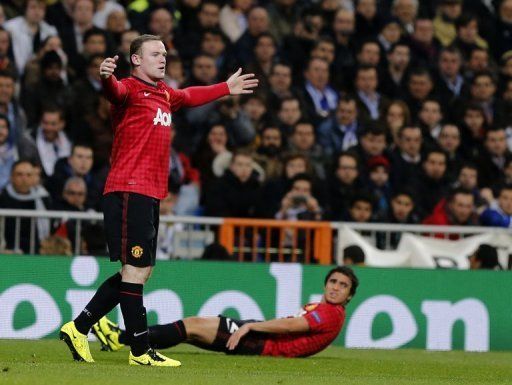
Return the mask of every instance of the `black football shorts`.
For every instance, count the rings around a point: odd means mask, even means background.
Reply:
[[[239,329],[242,325],[248,322],[258,322],[254,320],[239,320],[219,315],[220,322],[216,337],[210,349],[228,354],[243,355],[261,355],[264,349],[265,342],[266,340],[264,333],[250,332],[242,338],[236,348],[232,351],[227,349],[226,345],[232,333]]]
[[[107,242],[111,261],[120,261],[124,264],[140,267],[155,266],[159,219],[159,200],[141,194],[125,192],[114,192],[104,195],[104,222]]]

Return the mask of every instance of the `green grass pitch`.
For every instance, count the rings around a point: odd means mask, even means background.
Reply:
[[[180,368],[131,367],[127,363],[128,351],[110,352],[100,352],[98,343],[91,343],[91,351],[96,362],[91,364],[73,362],[70,353],[63,342],[55,340],[32,341],[0,340],[0,385],[63,384],[105,385],[210,384],[218,385],[285,384],[434,384],[512,384],[512,353],[504,352],[480,353],[450,352],[431,352],[416,350],[355,350],[332,347],[317,355],[306,359],[280,359],[261,357],[238,357],[208,352],[183,345],[166,352],[172,357],[181,360],[184,365]]]

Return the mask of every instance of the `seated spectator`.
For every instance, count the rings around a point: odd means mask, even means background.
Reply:
[[[27,161],[21,160],[14,163],[12,167],[10,183],[5,188],[0,195],[0,208],[35,210],[47,210],[50,206],[50,198],[48,193],[42,188],[36,188],[35,184],[34,169],[33,165]],[[15,245],[16,233],[16,224],[15,218],[6,218],[5,223],[5,232],[6,248],[13,249],[17,246],[26,254],[30,253],[31,237],[31,233],[34,241],[35,250],[38,250],[40,241],[48,237],[50,233],[50,227],[49,220],[45,219],[36,219],[35,234],[32,234],[30,218],[21,218],[19,228],[19,245]]]
[[[506,185],[500,189],[497,199],[490,204],[488,208],[484,210],[480,217],[480,223],[484,226],[504,227],[508,228],[512,227],[512,185]]]
[[[284,143],[281,131],[276,126],[266,126],[261,133],[261,141],[260,145],[257,149],[257,153],[254,158],[255,162],[259,164],[263,168],[266,178],[269,179],[278,177],[282,171],[282,167],[281,154],[284,148]]]
[[[68,138],[64,130],[66,122],[62,109],[48,107],[43,110],[39,125],[35,131],[36,143],[39,159],[43,167],[44,173],[47,178],[53,175],[55,165],[58,159],[69,156],[71,152],[72,144]]]
[[[479,187],[491,187],[495,184],[502,183],[504,178],[504,168],[507,161],[512,155],[510,151],[508,150],[506,140],[506,133],[504,128],[495,127],[488,129],[485,133],[484,148],[481,154],[476,160],[476,162],[479,167]]]
[[[178,194],[178,198],[174,209],[177,215],[193,215],[197,214],[199,208],[200,188],[200,171],[192,166],[189,157],[182,152],[176,151],[174,147],[171,147],[170,155],[169,170],[168,185],[177,189]]]
[[[460,152],[461,137],[459,127],[454,124],[443,124],[439,134],[437,142],[441,150],[443,150],[447,156],[447,177],[450,181],[454,181],[463,162],[463,158]]]
[[[253,166],[254,161],[252,155],[248,152],[240,150],[233,154],[229,168],[219,180],[215,183],[205,201],[205,215],[209,216],[224,217],[247,218],[254,217],[257,205],[260,198],[261,186]]]
[[[312,124],[304,121],[305,122],[298,122],[293,128],[292,134],[289,138],[288,142],[289,148],[291,152],[300,153],[306,156],[313,166],[314,175],[318,178],[324,180],[326,177],[325,167],[324,166],[325,160],[322,147],[319,144],[315,143],[315,132]]]
[[[279,110],[277,112],[277,117],[280,124],[280,128],[283,134],[287,136],[291,134],[294,127],[303,117],[301,109],[300,102],[298,98],[294,96],[284,97],[286,98],[281,99],[280,104]]]
[[[9,74],[13,76],[14,78],[18,78],[18,73],[12,52],[12,48],[11,44],[10,33],[2,27],[2,23],[0,23],[0,71],[4,71]]]
[[[45,0],[28,0],[25,4],[24,14],[7,20],[4,24],[5,29],[11,34],[12,44],[16,64],[18,72],[21,76],[24,72],[25,66],[34,53],[34,47],[38,47],[47,37],[57,35],[57,30],[54,26],[50,25],[44,21],[46,6]]]
[[[469,257],[470,265],[470,270],[479,270],[483,269],[492,270],[501,270],[498,258],[497,248],[487,244],[481,244],[475,252]]]
[[[256,6],[249,9],[247,13],[247,27],[240,37],[234,43],[234,50],[238,61],[241,65],[245,65],[253,59],[254,46],[255,46],[257,37],[262,33],[269,32],[269,26],[270,26],[268,13],[266,9],[260,6]],[[221,29],[222,27],[222,17],[221,15]],[[229,36],[229,34],[224,30],[225,34]]]
[[[66,85],[61,76],[63,65],[62,60],[58,53],[54,51],[49,51],[41,58],[41,78],[37,84],[32,87],[25,90],[22,100],[27,115],[27,119],[29,127],[33,127],[37,125],[43,112],[46,108],[56,106],[64,111],[64,116],[68,119],[71,115],[72,107],[74,99],[74,94],[71,88]]]
[[[400,129],[411,123],[411,118],[409,109],[407,105],[401,100],[393,100],[390,104],[384,114],[383,118],[380,120],[383,122],[389,142],[391,143],[391,149],[398,145],[398,133]]]
[[[378,41],[381,47],[381,52],[388,54],[393,51],[393,46],[399,43],[403,32],[402,31],[399,19],[395,18],[388,18],[383,21],[380,27],[380,32],[377,37],[377,41]],[[404,45],[402,46],[407,47],[408,51],[408,46]]]
[[[306,174],[298,174],[292,179],[290,188],[287,194],[283,198],[281,202],[281,206],[275,216],[276,219],[292,220],[322,220],[322,210],[316,198],[312,195],[313,191],[313,184],[311,178]]]
[[[289,190],[292,181],[295,176],[306,173],[311,175],[309,160],[304,154],[293,153],[284,157],[283,162],[283,172],[278,178],[267,179],[266,183],[263,186],[262,193],[262,197],[260,202],[260,206],[258,210],[258,216],[265,218],[273,218],[280,206],[282,198]]]
[[[462,0],[443,0],[437,3],[436,17],[434,18],[435,36],[440,41],[443,46],[448,46],[452,43],[456,36],[455,21],[462,15]]]
[[[254,73],[259,80],[258,88],[264,92],[267,92],[270,87],[268,79],[270,75],[273,63],[274,63],[277,51],[277,44],[275,38],[269,32],[265,32],[257,36],[254,48],[253,59],[252,61],[248,63],[246,71],[250,73]]]
[[[255,93],[244,96],[241,100],[241,104],[243,112],[248,118],[252,126],[252,132],[260,132],[263,127],[265,120],[269,118],[268,108],[269,108],[267,100],[264,94],[259,93]]]
[[[488,128],[488,124],[487,124],[484,110],[480,105],[473,103],[466,105],[463,114],[461,129],[461,137],[462,141],[461,146],[465,158],[470,159],[475,159],[485,150],[483,145],[485,133]]]
[[[438,39],[434,35],[434,25],[432,20],[424,16],[417,18],[414,22],[414,32],[408,37],[407,41],[411,49],[411,60],[414,66],[428,66],[436,61],[441,45]]]
[[[322,122],[318,128],[318,142],[323,149],[326,156],[331,156],[340,152],[345,151],[358,143],[358,135],[361,125],[358,119],[358,112],[357,103],[355,97],[349,96],[343,96],[339,101],[334,115]]]
[[[360,134],[357,145],[348,150],[357,154],[362,165],[361,169],[362,175],[367,175],[367,163],[371,158],[376,157],[386,156],[385,150],[386,148],[386,135],[383,125],[382,127],[378,121],[371,121],[366,124],[359,133]]]
[[[430,147],[434,146],[440,133],[442,127],[441,122],[443,119],[443,115],[439,101],[430,98],[425,100],[421,103],[421,107],[418,116],[418,122],[423,134],[423,138],[425,145]]]
[[[101,256],[105,256],[108,254],[104,226],[98,223],[93,224],[87,224],[82,228],[81,237],[82,242],[81,247],[81,255]]]
[[[441,49],[438,62],[437,84],[439,97],[445,109],[448,108],[458,99],[466,96],[469,90],[467,82],[462,75],[461,72],[463,61],[461,52],[456,48],[452,46]]]
[[[220,11],[219,20],[221,28],[233,44],[240,38],[247,28],[247,14],[251,6],[251,2],[244,0],[234,0],[225,4]]]
[[[39,250],[39,255],[58,256],[72,256],[73,254],[71,243],[68,239],[58,235],[53,235],[49,237],[42,240]]]
[[[494,200],[492,192],[490,189],[483,189],[481,192],[478,186],[478,167],[472,163],[466,162],[461,165],[457,178],[455,182],[452,187],[455,188],[461,188],[466,190],[471,191],[474,197],[475,206],[477,207],[477,212],[481,213],[490,202]]]
[[[406,85],[405,85],[410,62],[410,49],[406,42],[397,42],[392,44],[387,52],[387,67],[379,80],[379,87],[382,93],[388,97],[395,98],[403,98],[406,93]]]
[[[329,181],[329,207],[330,219],[336,221],[343,220],[348,214],[348,204],[353,198],[357,190],[358,190],[362,187],[361,181],[359,178],[359,160],[356,154],[348,152],[343,152],[336,158],[336,169],[334,174]]]
[[[371,194],[364,191],[358,191],[353,197],[349,204],[348,215],[344,220],[348,222],[363,223],[367,223],[371,222],[374,212],[374,208],[375,202],[374,198]]]
[[[10,125],[9,140],[10,142],[17,143],[26,131],[27,125],[26,116],[24,110],[18,102],[15,96],[16,86],[16,80],[12,75],[4,71],[0,71],[0,112],[8,117]]]
[[[174,237],[176,233],[184,230],[184,223],[168,223],[160,222],[159,224],[156,257],[158,259],[169,259],[174,256]],[[174,208],[178,199],[178,196],[176,192],[169,192],[165,198],[160,201],[160,215],[176,215]]]
[[[451,191],[446,199],[441,200],[434,209],[431,215],[424,219],[422,223],[426,225],[444,225],[467,226],[473,226],[478,224],[475,212],[474,198],[472,192],[459,188],[458,188]],[[459,234],[451,234],[448,239],[459,239]],[[444,238],[444,234],[436,234],[436,237],[440,238]]]
[[[83,178],[74,176],[67,179],[62,192],[62,196],[53,203],[52,210],[62,211],[85,212],[87,208],[85,204],[87,195],[87,188]],[[75,250],[76,234],[76,228],[77,224],[76,220],[66,220],[54,219],[52,222],[52,233],[70,239],[73,250]],[[85,223],[82,220],[82,225]]]
[[[398,187],[418,176],[420,172],[422,159],[421,155],[422,139],[421,129],[419,127],[411,126],[406,126],[399,130],[397,138],[398,138],[397,146],[390,155],[392,167],[391,180],[392,187]]]
[[[387,212],[382,214],[378,219],[378,222],[396,224],[419,224],[419,218],[415,211],[414,193],[409,189],[396,190],[392,195]],[[389,233],[377,233],[377,246],[382,249],[395,248],[398,246],[403,232],[391,232]]]
[[[489,51],[485,48],[477,47],[473,47],[470,51],[469,58],[466,65],[465,72],[465,77],[470,79],[476,74],[484,71],[488,71],[493,69],[490,64]]]
[[[375,215],[379,216],[388,211],[390,198],[391,198],[391,187],[389,181],[390,162],[383,156],[374,156],[368,160],[367,164],[368,174],[368,181],[367,186],[375,197]]]
[[[433,96],[434,84],[431,73],[425,68],[417,67],[419,68],[414,68],[409,72],[407,82],[407,94],[404,100],[408,105],[413,121],[417,117],[422,104],[428,98]]]
[[[45,185],[52,197],[56,198],[61,196],[65,182],[70,176],[77,176],[83,178],[87,186],[87,194],[86,205],[90,208],[97,208],[98,203],[100,198],[102,189],[99,181],[92,172],[93,160],[93,153],[92,148],[88,145],[78,143],[73,145],[70,156],[66,158],[62,158],[58,160],[55,166],[53,175],[47,181]]]
[[[348,266],[365,266],[365,254],[361,247],[356,245],[352,245],[347,247],[343,249],[343,265]]]
[[[355,75],[355,87],[354,87],[357,98],[359,118],[365,121],[370,120],[378,120],[384,113],[390,103],[387,97],[377,91],[378,85],[378,77],[377,68],[369,65],[362,65],[357,68]]]
[[[462,53],[465,60],[469,60],[472,49],[479,47],[479,48],[488,49],[488,43],[483,38],[479,36],[478,24],[479,24],[478,18],[476,15],[466,14],[462,14],[455,22],[456,36],[454,40],[451,44],[458,48]]]

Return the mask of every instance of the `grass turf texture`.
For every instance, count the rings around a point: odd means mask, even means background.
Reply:
[[[228,356],[218,353],[205,352],[193,347],[183,345],[166,352],[173,358],[181,360],[183,364],[182,368],[131,367],[127,365],[128,349],[117,352],[100,352],[98,343],[91,343],[91,351],[96,362],[92,364],[73,362],[69,351],[63,342],[55,340],[32,341],[18,340],[0,340],[0,384],[83,384],[87,385],[196,384],[248,385],[253,384],[360,384],[512,384],[512,353],[504,352],[480,353],[450,352],[429,352],[417,350],[351,350],[332,347],[313,357],[305,359],[283,359],[277,358]]]

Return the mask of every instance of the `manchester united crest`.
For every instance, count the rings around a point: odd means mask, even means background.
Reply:
[[[136,258],[140,258],[143,254],[143,248],[139,246],[134,246],[133,248],[132,246],[131,252],[132,256]]]

